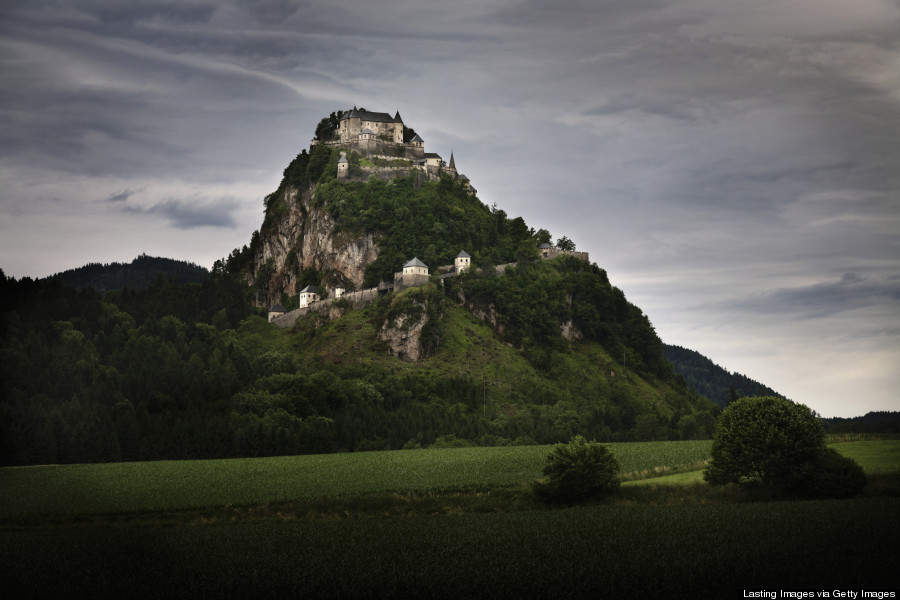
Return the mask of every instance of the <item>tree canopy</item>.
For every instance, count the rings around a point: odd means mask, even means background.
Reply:
[[[824,431],[821,423],[807,406],[776,397],[745,397],[731,404],[720,415],[713,441],[710,464],[703,477],[712,484],[734,483],[745,486],[750,485],[774,486],[779,481],[794,471],[797,467],[819,455],[824,449]]]
[[[719,485],[733,483],[750,490],[759,490],[770,495],[788,494],[806,497],[848,496],[857,493],[865,484],[865,475],[855,462],[826,447],[822,423],[807,406],[777,397],[745,397],[732,402],[721,414],[714,436],[710,463],[703,476],[710,484]]]

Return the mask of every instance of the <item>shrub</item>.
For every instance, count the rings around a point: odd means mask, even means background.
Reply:
[[[546,480],[537,481],[532,485],[536,495],[547,502],[569,504],[592,499],[613,491],[619,487],[619,465],[611,451],[604,445],[594,441],[587,442],[582,436],[576,436],[567,443],[556,444],[547,458],[547,463],[543,470]]]
[[[466,439],[458,438],[453,434],[446,435],[440,436],[434,441],[433,448],[450,448],[471,447],[475,445],[474,443]]]
[[[826,448],[819,456],[804,464],[787,479],[786,486],[788,493],[806,498],[844,498],[853,496],[859,493],[867,483],[867,478],[860,465],[850,458],[842,455],[832,448]]]

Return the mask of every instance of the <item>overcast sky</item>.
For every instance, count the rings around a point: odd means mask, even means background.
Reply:
[[[900,2],[896,0],[465,0],[430,2],[419,0],[174,0],[125,2],[117,0],[0,0],[0,266],[9,277],[41,277],[91,262],[129,261],[142,252],[207,265],[248,241],[262,221],[262,197],[275,190],[287,163],[308,144],[318,121],[332,111],[358,106],[401,115],[426,141],[426,151],[454,156],[485,202],[576,242],[649,317],[664,341],[697,350],[729,370],[743,373],[828,416],[852,416],[872,410],[900,410]]]

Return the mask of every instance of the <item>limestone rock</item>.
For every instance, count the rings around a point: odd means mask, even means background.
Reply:
[[[259,306],[268,306],[281,301],[281,294],[296,295],[299,291],[299,278],[302,271],[309,268],[326,273],[329,279],[336,281],[347,290],[362,289],[366,265],[378,258],[378,251],[373,234],[354,235],[343,232],[335,232],[334,221],[323,207],[312,206],[316,186],[311,186],[303,191],[289,187],[284,193],[284,202],[289,208],[285,216],[269,230],[260,234],[260,240],[247,281],[252,284],[263,267],[271,259],[274,271],[266,291],[266,297],[258,299]]]

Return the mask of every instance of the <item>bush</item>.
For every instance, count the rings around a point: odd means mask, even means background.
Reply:
[[[474,443],[466,439],[458,438],[453,434],[449,434],[447,435],[439,436],[435,441],[432,447],[435,448],[450,448],[471,447],[475,445]]]
[[[569,504],[592,499],[614,491],[619,487],[619,465],[613,454],[606,446],[594,441],[588,442],[581,436],[576,436],[567,443],[555,445],[547,458],[547,463],[543,470],[546,480],[537,481],[532,485],[536,495],[547,502]]]
[[[786,482],[786,486],[788,493],[805,498],[844,498],[853,496],[859,493],[867,483],[867,478],[860,465],[850,458],[842,455],[832,448],[826,448],[819,456],[801,466]]]

